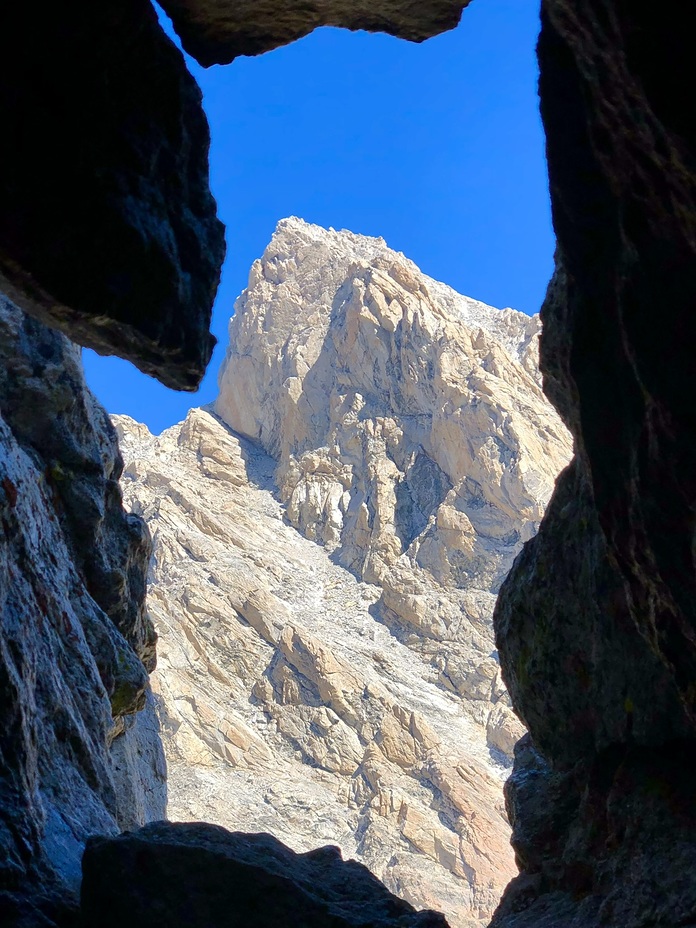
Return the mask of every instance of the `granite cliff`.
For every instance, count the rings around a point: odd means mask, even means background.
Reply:
[[[156,437],[127,417],[115,417],[126,465],[122,479],[125,501],[146,521],[155,540],[148,601],[159,635],[159,670],[153,678],[168,764],[169,817],[203,819],[234,828],[269,831],[300,852],[328,842],[367,865],[392,891],[418,906],[444,911],[453,928],[486,924],[514,867],[501,789],[521,727],[512,713],[493,648],[491,617],[498,585],[525,538],[535,532],[556,473],[569,460],[569,436],[541,392],[536,361],[539,320],[477,303],[428,278],[381,240],[330,231],[292,219],[281,222],[236,306],[215,410],[192,410],[185,421]]]

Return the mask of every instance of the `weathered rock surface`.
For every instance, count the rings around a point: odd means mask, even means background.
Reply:
[[[0,297],[0,768],[0,919],[3,925],[49,925],[49,919],[76,904],[82,848],[90,833],[108,833],[164,815],[164,762],[153,709],[134,715],[147,701],[148,670],[154,666],[154,630],[144,610],[145,582],[151,542],[141,519],[123,512],[118,481],[121,464],[113,425],[84,385],[78,348]]]
[[[539,320],[508,309],[500,311],[460,295],[421,274],[412,262],[387,248],[383,240],[330,231],[291,218],[281,222],[262,258],[252,267],[248,289],[240,296],[230,326],[230,345],[221,373],[216,412],[234,429],[258,441],[279,461],[276,475],[289,520],[308,537],[325,545],[339,563],[381,588],[380,608],[396,633],[430,659],[445,687],[486,707],[480,718],[509,750],[521,732],[501,705],[492,717],[485,714],[504,697],[490,643],[490,615],[498,587],[523,542],[535,534],[557,473],[569,458],[568,433],[543,396],[537,364]]]
[[[443,910],[454,927],[482,924],[514,869],[501,793],[506,770],[491,757],[485,728],[460,698],[439,684],[437,670],[392,635],[374,610],[381,592],[331,561],[327,551],[290,526],[272,492],[275,462],[253,444],[234,434],[206,410],[192,410],[184,423],[154,437],[132,420],[115,416],[126,461],[122,480],[125,499],[149,523],[155,543],[147,605],[158,628],[158,669],[153,677],[168,765],[168,815],[174,820],[210,820],[233,830],[270,832],[298,852],[329,843],[369,866],[387,887],[413,904]]]
[[[292,0],[283,4],[281,10],[275,0],[167,0],[162,5],[170,16],[187,52],[205,66],[228,63],[239,55],[256,55],[301,38],[321,26],[335,26],[373,32],[384,32],[409,40],[419,42],[458,25],[462,10],[471,0],[431,0],[427,2],[405,2],[401,0],[352,0],[348,3],[343,0]]]
[[[539,518],[556,468],[568,459],[567,435],[540,392],[535,365],[538,320],[477,304],[430,280],[383,243],[290,220],[282,222],[238,305],[217,407],[257,442],[234,433],[209,411],[197,410],[157,438],[127,417],[115,417],[126,464],[122,480],[125,499],[150,525],[155,547],[148,602],[160,634],[158,671],[154,678],[168,759],[170,817],[214,821],[234,829],[269,831],[298,851],[329,841],[366,864],[392,890],[414,904],[443,910],[453,926],[478,925],[487,920],[512,869],[508,826],[502,811],[501,785],[513,744],[522,732],[502,687],[492,643],[491,612],[497,580]],[[371,317],[359,285],[367,279],[373,307],[388,288],[391,317]],[[376,364],[344,342],[364,326]],[[384,363],[390,340],[401,345],[401,365]],[[265,455],[258,439],[277,456]]]
[[[162,31],[150,0],[125,0],[114,5],[77,0],[68,4],[49,4],[39,17],[30,3],[3,3],[0,15],[0,117],[6,142],[0,152],[0,288],[31,315],[66,332],[73,340],[106,354],[118,354],[171,387],[194,390],[202,376],[215,343],[208,329],[224,251],[223,231],[208,185],[208,130],[198,87],[186,68],[183,57]]]
[[[542,366],[546,390],[573,433],[578,456],[559,482],[538,536],[526,546],[502,589],[495,619],[505,680],[533,739],[518,755],[508,794],[521,875],[508,890],[494,923],[497,927],[602,925],[627,927],[696,924],[694,817],[696,800],[689,773],[696,741],[696,574],[694,567],[696,420],[692,396],[696,238],[696,118],[680,101],[681,88],[693,84],[696,67],[685,32],[685,9],[674,2],[657,17],[637,6],[610,2],[545,0],[540,49],[542,111],[546,128],[554,219],[559,242],[558,268],[543,310]]]
[[[126,922],[134,928],[173,924],[196,928],[252,926],[264,928],[292,925],[301,928],[448,928],[444,917],[432,912],[416,912],[409,904],[393,896],[365,867],[353,861],[343,861],[338,847],[325,847],[298,856],[270,835],[231,833],[213,825],[157,823],[116,838],[95,838],[89,842],[84,859],[84,879],[82,889],[82,914],[87,924],[118,928]]]
[[[126,0],[115,5],[76,0],[67,5],[51,4],[39,18],[30,3],[5,3],[0,14],[0,119],[8,142],[0,153],[0,290],[27,312],[101,354],[118,354],[171,387],[193,391],[201,380],[215,343],[208,326],[225,250],[223,231],[208,184],[208,128],[198,88],[180,53],[164,33],[150,0]],[[324,24],[388,32],[418,41],[455,26],[467,0],[432,0],[428,3],[381,0],[356,4],[332,0],[286,3],[280,12],[276,3],[171,0],[166,6],[187,46],[204,64],[231,60],[236,54],[254,54],[290,41]]]

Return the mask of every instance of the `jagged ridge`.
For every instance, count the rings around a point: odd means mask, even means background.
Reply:
[[[216,411],[256,441],[235,434],[210,410],[192,410],[185,422],[155,438],[134,421],[116,417],[126,462],[123,492],[154,532],[155,550],[149,601],[161,637],[156,685],[169,764],[170,816],[207,819],[235,828],[270,831],[299,851],[329,841],[364,862],[393,890],[414,903],[442,909],[455,926],[479,924],[489,916],[513,869],[501,788],[512,746],[522,730],[510,711],[493,650],[490,617],[499,579],[540,516],[555,473],[569,455],[566,433],[540,392],[535,364],[538,320],[475,302],[420,274],[416,266],[377,239],[327,231],[292,218],[281,223],[237,305]]]

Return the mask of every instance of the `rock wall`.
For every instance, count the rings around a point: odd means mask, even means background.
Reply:
[[[276,476],[289,521],[308,537],[327,546],[338,563],[381,588],[380,608],[398,636],[432,661],[442,684],[467,700],[482,703],[479,721],[489,725],[493,739],[508,753],[521,730],[507,709],[490,643],[490,618],[497,589],[523,543],[536,532],[557,474],[570,457],[566,430],[542,394],[538,369],[539,320],[508,309],[500,311],[460,295],[422,274],[412,262],[387,248],[383,240],[324,230],[296,219],[282,220],[262,258],[253,265],[248,287],[238,301],[230,326],[230,344],[220,375],[216,412],[234,429],[258,441],[278,460]]]
[[[545,303],[541,359],[546,391],[574,434],[577,456],[559,482],[538,536],[527,545],[502,588],[495,621],[503,669],[515,705],[533,738],[520,746],[508,795],[521,874],[506,893],[494,926],[595,925],[629,926],[691,924],[696,919],[694,795],[687,773],[694,748],[694,526],[694,417],[689,356],[696,277],[694,257],[694,149],[696,125],[691,108],[681,106],[680,89],[694,81],[694,63],[684,32],[684,8],[672,3],[658,17],[623,3],[545,1],[540,46],[542,112],[546,129],[555,225],[559,242],[558,266]]]
[[[165,815],[164,765],[156,716],[150,709],[133,716],[147,701],[148,670],[154,667],[155,632],[143,606],[150,539],[142,520],[123,511],[118,481],[122,465],[113,426],[84,384],[78,348],[0,297],[0,515],[3,530],[0,539],[0,912],[2,924],[50,924],[40,918],[60,920],[76,904],[82,852],[86,838],[93,833],[109,833]]]
[[[393,891],[417,905],[442,910],[454,928],[486,923],[513,868],[500,792],[514,743],[522,732],[502,686],[492,640],[491,613],[497,581],[542,512],[554,475],[569,456],[567,433],[541,394],[536,366],[538,320],[471,301],[422,275],[413,264],[378,240],[332,232],[293,219],[282,221],[262,259],[252,269],[249,288],[238,302],[216,407],[257,441],[233,433],[209,410],[192,410],[185,422],[155,437],[134,421],[115,416],[125,459],[124,498],[149,524],[155,544],[148,602],[160,634],[156,689],[169,768],[169,813],[174,819],[207,819],[235,829],[268,830],[299,851],[329,842],[366,864]]]
[[[685,93],[694,83],[687,4],[669,0],[657,9],[618,0],[542,0],[541,92],[560,267],[547,301],[543,360],[548,391],[572,427],[578,458],[563,478],[538,540],[523,553],[501,595],[499,637],[506,679],[535,742],[522,745],[509,797],[522,876],[511,888],[497,918],[501,924],[690,924],[695,917],[689,835],[694,800],[683,777],[693,746],[694,427],[691,382],[694,279],[694,116]],[[170,385],[191,389],[200,378],[212,345],[206,328],[222,255],[221,231],[207,187],[206,131],[197,90],[145,0],[106,6],[82,1],[36,14],[31,4],[5,3],[0,16],[0,109],[8,141],[0,156],[0,267],[2,286],[19,305],[98,350],[119,352]],[[42,453],[5,422],[3,468],[4,562],[3,667],[2,791],[7,816],[3,906],[30,871],[57,874],[51,823],[38,785],[75,758],[94,730],[98,773],[76,791],[78,818],[103,815],[90,797],[102,794],[109,697],[124,678],[132,694],[140,690],[142,671],[101,678],[80,638],[67,649],[55,616],[96,616],[91,647],[114,654],[122,644],[99,611],[78,595],[87,561],[58,560],[71,544],[68,503],[42,485]],[[200,38],[199,57],[257,52],[323,20],[312,5],[286,29],[246,19],[239,46],[224,28],[231,16],[221,3],[169,3],[190,48]],[[65,694],[78,735],[67,744],[53,737],[55,695],[65,674],[72,682]],[[380,2],[368,10],[420,23],[429,14]],[[43,570],[50,595],[70,599],[71,607],[45,611],[38,578]],[[522,637],[529,623],[528,599],[537,605],[538,628],[531,652]],[[458,6],[429,4],[437,31]],[[351,13],[326,2],[332,19],[350,25]],[[57,377],[45,390],[70,405]],[[30,527],[46,520],[44,543]],[[362,25],[402,28],[389,19]],[[23,609],[42,625],[22,622]],[[49,518],[59,501],[62,515]]]

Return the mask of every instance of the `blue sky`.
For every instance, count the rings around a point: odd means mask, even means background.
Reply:
[[[537,0],[473,0],[458,29],[417,46],[387,36],[322,29],[298,42],[256,58],[241,58],[227,66],[203,70],[189,59],[189,66],[200,83],[211,128],[211,185],[227,229],[228,255],[214,312],[213,329],[219,343],[203,384],[195,395],[167,390],[123,361],[83,352],[88,381],[109,412],[130,414],[156,432],[184,418],[188,409],[215,399],[217,373],[227,343],[227,325],[236,296],[245,287],[251,262],[262,253],[279,219],[292,214],[320,224],[381,237],[416,262],[426,273],[479,300],[532,313],[538,311],[552,267],[553,245],[541,129],[537,105],[534,48],[538,26]]]

